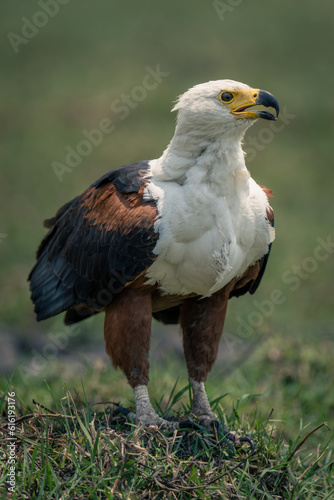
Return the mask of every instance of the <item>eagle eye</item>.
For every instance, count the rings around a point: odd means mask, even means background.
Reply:
[[[230,102],[234,99],[234,95],[230,92],[224,91],[219,95],[219,99],[223,102]]]

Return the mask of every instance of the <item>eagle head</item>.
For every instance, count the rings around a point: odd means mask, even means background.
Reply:
[[[253,88],[245,84],[231,80],[218,80],[196,85],[180,96],[172,111],[178,111],[178,120],[179,124],[191,129],[204,127],[207,128],[215,129],[218,134],[225,130],[237,130],[244,133],[247,128],[258,118],[262,118],[268,120],[276,120],[279,112],[279,105],[277,99],[270,93],[266,91]],[[262,108],[272,108],[276,114],[268,110]]]

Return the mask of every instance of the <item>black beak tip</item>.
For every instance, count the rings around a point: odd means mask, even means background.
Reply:
[[[256,111],[256,113],[260,119],[261,118],[268,120],[275,121],[277,120],[277,117],[273,114],[267,111],[262,111],[262,110],[260,111]]]
[[[270,113],[264,112],[263,111],[264,114],[259,113],[261,117],[272,120],[276,120],[279,114],[280,109],[279,108],[279,104],[275,96],[272,94],[266,91],[262,90],[260,90],[258,96],[256,100],[256,104],[262,105],[266,107],[272,107],[276,112],[276,117]],[[270,119],[268,115],[272,116],[270,117]]]

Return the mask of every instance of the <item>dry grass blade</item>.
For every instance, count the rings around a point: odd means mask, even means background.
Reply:
[[[287,462],[290,462],[296,453],[303,445],[309,438],[311,435],[322,427],[324,426],[329,430],[330,430],[328,426],[327,422],[323,422],[323,423],[319,425],[308,433],[298,444],[294,449],[289,456],[287,460]]]
[[[124,446],[122,442],[121,447],[121,454],[123,455],[121,467],[119,471],[119,474],[115,481],[115,482],[111,490],[111,495],[115,494],[116,490],[121,479],[127,459],[127,454],[124,450]]]

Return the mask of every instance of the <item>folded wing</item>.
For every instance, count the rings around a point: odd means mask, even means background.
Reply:
[[[37,262],[29,277],[31,294],[38,320],[50,317],[64,311],[68,311],[64,322],[68,324],[76,322],[104,309],[126,286],[141,275],[152,263],[155,257],[153,253],[158,235],[154,230],[154,223],[158,214],[154,202],[143,202],[142,192],[147,182],[148,162],[139,162],[110,172],[99,179],[82,194],[62,207],[53,218],[44,223],[49,229],[37,252]]]

